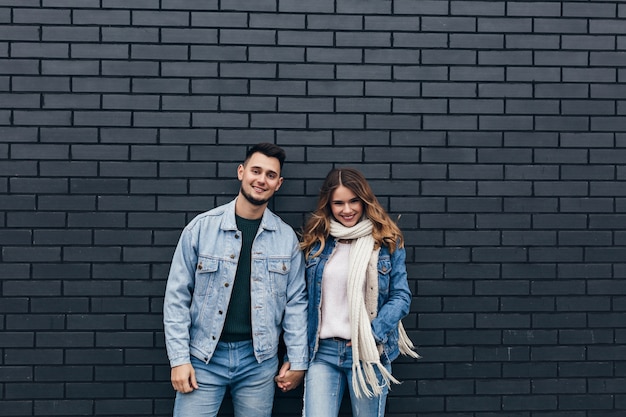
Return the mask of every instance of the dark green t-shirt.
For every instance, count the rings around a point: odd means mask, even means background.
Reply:
[[[236,223],[238,228],[241,232],[242,240],[242,247],[239,259],[234,283],[223,330],[220,340],[226,342],[234,342],[252,339],[251,310],[251,295],[250,290],[251,268],[251,251],[252,245],[262,219],[250,220],[236,216]]]

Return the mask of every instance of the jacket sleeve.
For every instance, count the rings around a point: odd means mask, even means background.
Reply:
[[[305,281],[305,267],[303,255],[294,234],[295,243],[292,251],[291,262],[291,267],[288,278],[287,295],[287,301],[283,321],[283,337],[287,350],[286,360],[290,361],[290,370],[306,370],[308,366],[307,323],[307,313],[308,305]]]
[[[195,266],[197,262],[197,255],[192,240],[192,232],[186,228],[182,233],[174,253],[167,281],[163,309],[164,329],[167,353],[172,368],[190,362],[190,333],[191,321],[190,310],[195,278]]]
[[[398,328],[398,322],[409,313],[412,295],[408,285],[406,265],[406,252],[404,248],[398,248],[390,255],[391,265],[388,282],[389,286],[389,292],[388,297],[379,307],[376,318],[372,322],[372,327],[375,339],[379,343],[386,343],[388,336]]]

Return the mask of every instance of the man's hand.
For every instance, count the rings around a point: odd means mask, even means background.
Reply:
[[[305,371],[301,370],[295,371],[290,370],[290,362],[285,362],[281,367],[278,374],[275,378],[278,388],[285,392],[293,389],[299,386],[303,380]]]
[[[183,393],[188,393],[198,388],[198,386],[195,375],[195,371],[190,363],[178,366],[171,368],[171,382],[174,390]]]

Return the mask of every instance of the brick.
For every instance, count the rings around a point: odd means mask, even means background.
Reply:
[[[130,126],[131,112],[109,111],[111,112],[95,111],[76,111],[74,114],[74,123],[79,126],[99,126],[103,125],[108,126],[114,126],[118,125],[125,126]]]
[[[18,383],[7,385],[6,394],[6,399],[22,399],[26,398],[31,399],[36,399],[57,398],[62,396],[63,388],[61,385],[49,383],[31,383],[26,384]]]
[[[148,128],[143,129],[135,128],[122,128],[115,127],[111,128],[100,128],[101,142],[106,143],[150,143],[152,144],[157,143],[157,130]]]
[[[43,161],[39,163],[40,169],[40,173],[43,175],[53,177],[93,177],[97,176],[97,162],[88,162],[58,161]]]
[[[88,263],[80,264],[63,265],[51,263],[43,263],[39,264],[33,265],[32,270],[32,277],[38,279],[62,279],[66,280],[71,279],[86,279],[89,275],[89,267]]]
[[[14,40],[31,41],[35,41],[39,40],[38,30],[36,26],[23,26],[23,27],[11,25],[0,25],[0,38],[4,40]]]
[[[79,78],[72,81],[73,90],[77,92],[98,92],[103,90],[109,93],[117,92],[121,93],[130,92],[130,80],[122,78],[112,78],[90,77],[85,78]]]
[[[56,9],[50,9],[41,8],[37,9],[14,9],[13,14],[13,23],[23,23],[27,24],[31,23],[48,24],[69,24],[71,19],[70,10]]]
[[[243,28],[247,26],[247,17],[245,13],[235,12],[221,12],[217,13],[211,12],[195,12],[191,14],[192,26],[211,27],[217,27],[234,28],[239,27]]]
[[[252,29],[220,29],[220,43],[225,44],[264,45],[272,45],[276,44],[276,33],[274,30]],[[279,44],[281,37],[279,33]]]
[[[64,261],[72,262],[73,261],[98,262],[112,262],[120,260],[120,249],[115,247],[109,248],[97,247],[99,248],[68,247],[64,251]],[[111,226],[106,222],[104,227]]]
[[[95,399],[100,398],[123,398],[123,384],[119,383],[89,382],[91,383],[72,382],[67,384],[67,398],[79,398],[90,397]]]
[[[205,1],[201,0],[165,0],[161,2],[161,7],[167,10],[171,9],[182,10],[218,10],[218,5],[216,0]]]
[[[34,409],[35,415],[45,413],[52,409],[57,415],[61,414],[74,415],[84,415],[90,413],[93,408],[93,400],[56,400],[41,400],[35,401]]]
[[[125,193],[127,190],[127,183],[125,180],[109,179],[71,179],[70,184],[70,190],[72,193],[83,194],[108,194]]]
[[[64,348],[81,347],[89,347],[93,346],[94,335],[90,332],[40,332],[38,334],[37,347],[42,348],[59,348],[66,347]]]
[[[99,25],[130,25],[130,12],[122,10],[80,10],[80,9],[73,12],[73,23],[80,25],[98,24]]]
[[[69,92],[69,79],[66,77],[13,77],[13,85],[14,91],[34,91],[39,90],[39,92],[51,91],[52,92]]]
[[[124,27],[102,27],[101,30],[103,42],[121,42],[144,43],[158,42],[158,29],[154,28]]]
[[[131,59],[159,59],[163,57],[168,57],[168,59],[177,59],[179,60],[187,58],[187,47],[176,45],[131,45],[130,54]]]
[[[303,15],[282,13],[272,14],[267,14],[255,14],[251,16],[250,23],[251,27],[271,28],[290,29],[305,29],[305,18]]]
[[[218,35],[218,31],[214,29],[209,29],[193,28],[189,29],[175,28],[163,29],[161,32],[161,39],[163,43],[168,44],[172,43],[179,44],[206,44],[217,43]],[[188,56],[186,55],[187,46],[183,48],[179,47],[171,51],[175,51],[178,49],[183,49],[186,51],[177,51],[184,57]],[[145,45],[150,46],[154,49],[154,45]]]
[[[565,134],[563,138],[563,146],[568,147],[598,148],[607,148],[613,146],[613,138],[608,134],[593,134],[594,140],[592,140],[591,135],[583,133],[575,133],[573,134]],[[594,169],[594,165],[590,165],[587,169]],[[593,155],[596,151],[592,149],[591,154]]]
[[[5,349],[4,363],[10,365],[20,365],[51,364],[60,364],[62,360],[62,350],[58,349],[30,349],[20,348],[19,350],[15,349]]]

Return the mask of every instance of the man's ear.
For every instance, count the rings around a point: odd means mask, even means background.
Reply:
[[[240,164],[237,169],[237,176],[240,181],[243,179],[244,168],[243,164]]]
[[[281,186],[282,186],[284,179],[283,177],[280,177],[278,181],[278,183],[275,189],[275,191],[278,191]]]

